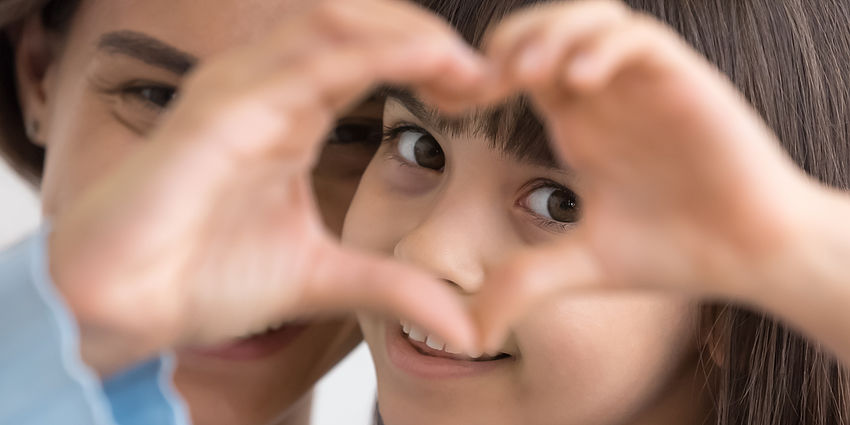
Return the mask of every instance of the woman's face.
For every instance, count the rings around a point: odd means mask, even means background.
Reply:
[[[697,403],[695,334],[696,310],[689,300],[656,294],[621,293],[558,297],[540,306],[515,326],[503,350],[472,361],[421,329],[393,318],[360,315],[361,328],[372,352],[378,376],[379,404],[386,425],[447,424],[571,424],[698,423],[692,410]],[[430,270],[465,294],[475,294],[491,267],[519,248],[568,237],[581,222],[581,177],[553,167],[551,157],[525,158],[500,150],[479,122],[446,122],[410,95],[400,94],[389,97],[384,111],[385,139],[364,175],[346,220],[342,238],[346,244],[387,253]]]
[[[41,94],[45,113],[40,122],[48,154],[42,192],[45,215],[59,215],[89,187],[146,142],[146,135],[153,129],[189,69],[214,54],[261,37],[300,1],[294,0],[216,0],[194,1],[153,0],[83,0],[58,55],[50,61],[36,91]],[[304,396],[314,383],[360,340],[354,319],[287,326],[274,332],[206,350],[185,350],[180,352],[176,383],[189,403],[196,424],[259,424],[292,412],[286,410],[300,400],[302,407],[310,402]],[[314,174],[315,190],[326,223],[337,235],[360,177],[378,144],[374,129],[379,129],[382,103],[367,102],[342,119]]]

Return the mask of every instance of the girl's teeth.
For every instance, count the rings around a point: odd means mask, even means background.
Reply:
[[[422,330],[416,327],[411,325],[410,330],[408,335],[410,339],[419,342],[426,342],[427,334]]]
[[[445,346],[445,344],[436,337],[432,335],[428,335],[430,336],[427,336],[426,345],[431,348],[437,350],[443,350]]]
[[[459,350],[449,345],[446,345],[444,349],[444,351],[445,351],[452,354],[462,354],[461,350]]]
[[[460,355],[465,355],[471,358],[480,358],[484,352],[464,353],[460,350],[446,344],[440,339],[434,335],[429,335],[422,329],[417,327],[406,321],[400,321],[403,333],[408,336],[408,338],[415,341],[424,343],[429,347],[436,350],[441,350],[451,354]]]

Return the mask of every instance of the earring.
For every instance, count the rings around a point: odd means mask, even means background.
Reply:
[[[35,139],[39,132],[40,128],[40,124],[38,120],[32,120],[29,125],[28,128],[27,134],[30,139]]]

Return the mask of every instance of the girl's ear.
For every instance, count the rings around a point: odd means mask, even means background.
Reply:
[[[27,134],[31,142],[43,147],[46,145],[45,128],[48,121],[48,102],[50,98],[50,80],[55,68],[56,51],[52,37],[42,24],[39,14],[35,12],[11,30],[10,36],[15,52],[15,73],[17,84],[17,93]]]

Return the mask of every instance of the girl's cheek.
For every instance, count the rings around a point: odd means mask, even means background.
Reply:
[[[411,197],[421,196],[430,192],[436,188],[439,184],[442,176],[437,172],[414,166],[402,162],[392,157],[380,157],[375,159],[377,162],[377,176],[381,184],[389,194],[396,196]]]
[[[343,242],[347,245],[391,254],[398,239],[418,218],[418,212],[422,210],[422,204],[428,201],[417,194],[426,193],[426,184],[423,184],[420,178],[410,175],[411,170],[399,169],[405,167],[392,160],[387,160],[379,152],[365,172],[354,197],[344,223],[342,235]]]
[[[517,206],[512,206],[510,214],[510,218],[515,232],[523,243],[528,246],[536,246],[559,241],[570,237],[577,225],[564,226],[548,225],[541,222],[541,219],[534,217],[527,209]]]

